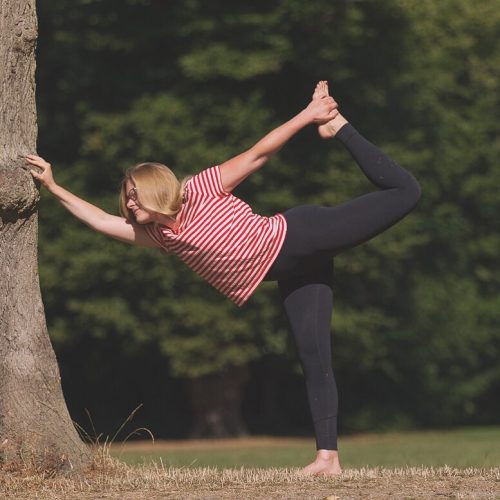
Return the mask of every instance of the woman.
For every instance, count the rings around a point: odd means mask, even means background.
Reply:
[[[127,243],[159,248],[168,253],[175,253],[196,272],[238,305],[243,305],[263,280],[277,280],[283,302],[297,345],[304,372],[315,432],[317,449],[316,459],[302,470],[307,474],[337,474],[341,472],[337,448],[337,391],[331,363],[330,326],[332,311],[332,290],[333,256],[373,237],[396,223],[413,209],[421,195],[419,185],[413,177],[360,135],[338,111],[336,102],[329,96],[327,83],[323,81],[317,85],[310,104],[289,121],[272,131],[247,151],[218,166],[210,168],[180,183],[165,165],[154,163],[139,164],[125,173],[120,196],[122,217],[110,215],[70,193],[55,183],[50,165],[40,157],[28,154],[26,162],[42,170],[31,172],[72,214],[95,230]],[[303,128],[313,122],[323,139],[337,138],[349,151],[365,175],[379,190],[334,207],[310,205],[296,207],[273,217],[263,217],[253,214],[249,206],[230,193],[234,188],[258,169],[292,137]]]

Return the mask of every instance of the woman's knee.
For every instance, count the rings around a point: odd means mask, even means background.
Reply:
[[[313,348],[303,349],[299,349],[299,357],[306,379],[323,380],[328,380],[333,372],[332,360],[330,346],[328,343],[328,346],[322,346],[321,350]]]
[[[413,210],[417,205],[422,195],[422,190],[420,185],[416,179],[411,175],[411,180],[405,188],[405,197],[409,206],[409,211]]]

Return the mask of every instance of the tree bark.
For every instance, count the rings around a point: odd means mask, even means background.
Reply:
[[[0,463],[31,465],[40,470],[63,471],[79,471],[90,462],[89,449],[80,439],[67,410],[62,391],[58,366],[48,335],[39,284],[37,265],[37,206],[40,196],[24,161],[24,155],[35,152],[37,131],[35,96],[35,51],[37,35],[35,0],[0,0],[0,417]]]

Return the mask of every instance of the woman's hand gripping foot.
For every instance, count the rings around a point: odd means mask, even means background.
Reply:
[[[322,125],[331,121],[338,114],[336,101],[326,93],[319,91],[319,84],[318,84],[311,100],[307,107],[300,113],[306,120],[308,124],[313,124]]]
[[[345,118],[341,113],[337,113],[335,117],[331,120],[326,123],[318,125],[318,132],[321,138],[326,139],[333,138],[342,127],[348,122]],[[321,99],[329,95],[328,85],[327,81],[320,81],[317,85],[313,94],[313,100],[317,99]]]

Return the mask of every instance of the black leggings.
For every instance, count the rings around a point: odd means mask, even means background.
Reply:
[[[347,148],[366,176],[379,190],[359,197],[335,207],[327,207],[312,205],[299,206],[286,211],[287,233],[282,249],[265,278],[266,282],[277,280],[283,302],[296,342],[305,377],[309,403],[314,425],[317,449],[337,450],[337,427],[338,397],[332,366],[330,323],[333,310],[332,282],[333,278],[333,256],[344,250],[363,243],[395,224],[412,210],[418,202],[421,193],[419,185],[413,176],[394,162],[375,146],[363,138],[351,125],[347,123],[335,136]]]

